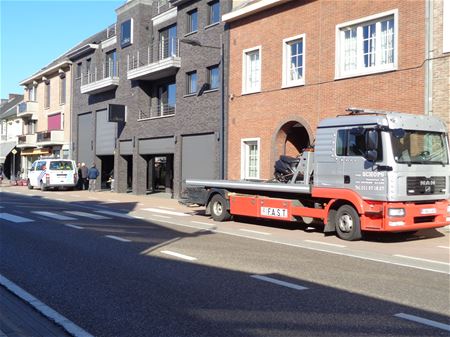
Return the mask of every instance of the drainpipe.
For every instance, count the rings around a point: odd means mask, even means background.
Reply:
[[[432,115],[433,106],[432,105],[433,101],[432,92],[432,75],[433,77],[432,69],[433,45],[433,40],[432,42],[433,34],[433,0],[426,0],[425,7],[425,81],[424,85],[425,93],[425,115]]]

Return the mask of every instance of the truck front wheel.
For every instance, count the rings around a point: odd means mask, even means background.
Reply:
[[[360,219],[359,215],[356,210],[352,206],[348,205],[342,205],[337,211],[335,220],[336,226],[336,230],[338,237],[344,240],[351,241],[360,240],[362,236],[360,226]]]
[[[210,207],[212,219],[220,222],[230,220],[231,216],[227,208],[227,204],[226,199],[219,194],[215,194],[212,198],[210,202]]]

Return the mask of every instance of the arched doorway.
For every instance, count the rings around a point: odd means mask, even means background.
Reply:
[[[275,136],[274,153],[273,159],[276,160],[278,159],[280,155],[294,156],[295,157],[311,144],[311,133],[309,128],[304,122],[300,122],[295,120],[291,120],[281,125],[281,126],[276,132]]]

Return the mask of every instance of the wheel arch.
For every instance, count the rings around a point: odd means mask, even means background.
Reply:
[[[211,204],[210,202],[214,195],[219,194],[227,201],[226,206],[228,211],[230,209],[230,205],[228,195],[228,190],[216,188],[213,188],[209,190],[207,195],[206,202],[205,214],[207,215],[211,215]]]

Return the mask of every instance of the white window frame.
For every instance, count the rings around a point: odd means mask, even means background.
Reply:
[[[443,33],[443,53],[447,53],[450,52],[450,5],[449,1],[443,1],[443,21],[442,25]]]
[[[285,38],[282,43],[283,56],[282,65],[282,86],[283,88],[295,86],[304,85],[305,83],[305,73],[306,67],[305,62],[306,40],[306,34],[302,34],[293,37]],[[290,42],[297,41],[302,39],[302,78],[295,80],[290,80],[289,71],[290,73],[290,67],[289,67],[291,55],[290,52]]]
[[[260,179],[260,171],[261,159],[260,152],[261,154],[260,138],[245,138],[241,140],[241,179],[249,179],[256,180]],[[257,173],[255,177],[250,177],[248,173],[249,164],[248,155],[248,151],[249,145],[256,143],[257,149]]]
[[[398,30],[399,26],[398,9],[387,11],[355,20],[350,21],[336,25],[336,31],[335,70],[335,79],[345,78],[377,73],[398,70],[398,56],[399,50],[398,45]],[[363,66],[364,61],[362,48],[363,42],[363,24],[375,23],[376,27],[377,36],[380,36],[381,28],[381,20],[391,16],[392,16],[394,21],[394,54],[393,63],[383,65],[379,64],[367,68]],[[344,36],[346,29],[352,27],[357,28],[357,36],[356,34],[358,52],[357,53],[357,69],[349,71],[344,71],[344,47],[343,49]],[[381,59],[381,39],[377,37],[376,41],[375,56],[376,62]]]
[[[36,85],[33,85],[29,87],[29,91],[28,100],[29,101],[35,102],[36,100],[36,93],[37,93],[36,89]]]
[[[242,59],[242,94],[247,94],[259,92],[261,91],[262,69],[262,50],[261,46],[257,46],[255,47],[243,50]],[[247,62],[248,54],[255,51],[258,51],[259,55],[259,85],[254,88],[250,88],[248,87],[247,76]]]

